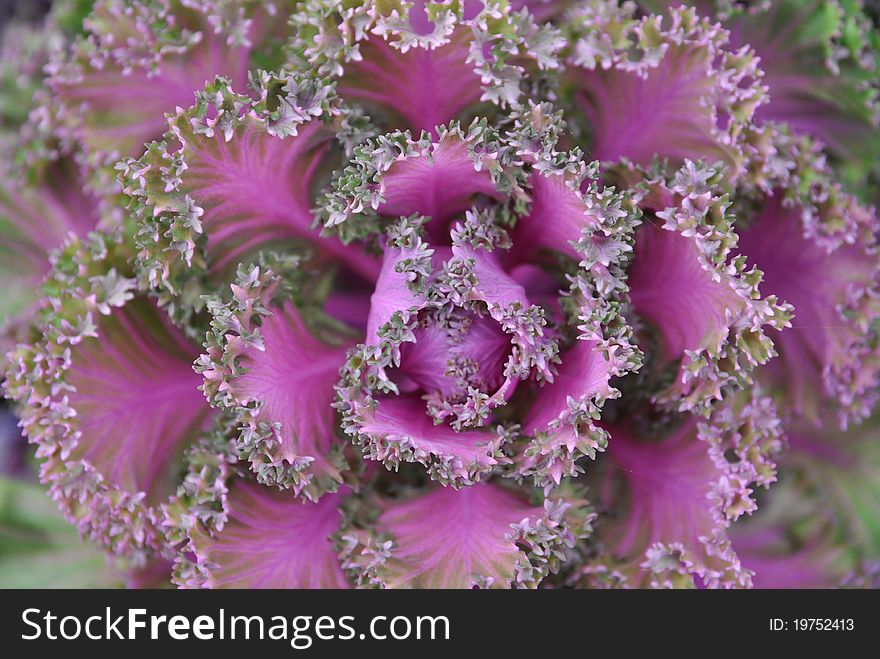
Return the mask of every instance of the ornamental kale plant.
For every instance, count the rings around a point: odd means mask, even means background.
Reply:
[[[880,390],[880,227],[874,207],[880,196],[879,11],[861,0],[675,0],[427,0],[99,0],[77,19],[84,3],[58,3],[33,37],[11,41],[4,62],[2,147],[6,169],[0,199],[6,393],[39,460],[40,478],[71,524],[112,558],[130,584],[194,587],[387,588],[877,586],[880,573],[880,444],[873,415]]]

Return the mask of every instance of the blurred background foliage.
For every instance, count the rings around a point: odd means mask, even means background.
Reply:
[[[118,571],[109,563],[100,550],[81,541],[75,528],[60,515],[54,502],[46,494],[43,487],[20,476],[0,476],[0,586],[7,588],[94,588],[119,586],[121,581]]]

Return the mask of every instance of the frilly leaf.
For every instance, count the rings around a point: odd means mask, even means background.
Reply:
[[[609,3],[602,0],[592,0],[577,7],[568,14],[567,72],[563,89],[571,106],[585,117],[592,155],[602,161],[614,161],[624,158],[648,166],[655,157],[669,160],[672,166],[680,166],[686,159],[725,163],[730,177],[736,177],[743,165],[743,131],[750,126],[755,109],[766,100],[757,58],[747,46],[735,50],[728,48],[728,34],[718,25],[697,16],[693,9],[672,8],[666,20],[656,14],[634,19],[635,3]]]
[[[707,415],[713,402],[722,398],[725,391],[744,387],[751,382],[751,372],[776,354],[764,327],[779,329],[789,326],[791,311],[788,305],[779,303],[774,295],[762,297],[759,289],[762,273],[755,267],[748,271],[745,257],[730,255],[738,240],[734,230],[728,195],[716,193],[720,175],[716,169],[689,162],[667,183],[657,179],[648,182],[640,206],[657,218],[645,223],[636,236],[635,254],[629,272],[630,294],[635,312],[652,323],[661,332],[661,362],[676,364],[677,373],[672,384],[655,399],[683,411],[693,410]]]
[[[780,423],[771,401],[752,390],[728,406],[717,410],[708,422],[701,423],[690,417],[672,430],[661,431],[663,438],[638,438],[632,428],[610,428],[611,440],[603,458],[604,474],[592,473],[613,512],[597,523],[597,558],[586,561],[577,578],[582,585],[624,587],[749,587],[752,573],[742,565],[727,536],[727,529],[740,515],[753,512],[752,488],[775,481],[775,458],[782,447]]]
[[[369,529],[351,526],[342,530],[338,540],[344,567],[358,584],[390,588],[535,588],[550,572],[556,572],[567,557],[567,552],[591,531],[592,513],[584,500],[547,499],[542,507],[533,505],[519,495],[495,484],[482,484],[459,491],[439,488],[406,500],[380,500],[375,502],[379,516]]]
[[[231,411],[239,425],[239,434],[233,446],[241,459],[248,461],[260,485],[288,489],[316,501],[323,493],[336,491],[343,479],[342,473],[347,467],[336,432],[336,416],[333,410],[334,387],[340,367],[345,361],[348,344],[338,341],[334,344],[318,338],[308,323],[308,311],[297,308],[289,292],[281,294],[282,277],[265,267],[255,265],[241,268],[229,303],[214,299],[207,301],[213,317],[205,346],[208,351],[196,362],[196,370],[204,376],[203,392],[214,407]]]
[[[10,356],[11,365],[4,385],[7,395],[20,405],[22,430],[37,447],[42,479],[70,521],[89,537],[115,553],[143,561],[150,552],[162,549],[165,543],[158,507],[176,488],[175,463],[180,451],[199,436],[210,420],[210,409],[200,399],[197,376],[190,369],[196,350],[150,301],[137,294],[134,279],[127,277],[129,252],[113,238],[93,232],[87,239],[71,239],[55,257],[53,272],[46,285],[39,339],[19,346]]]
[[[312,224],[313,186],[319,184],[317,169],[328,160],[328,149],[335,138],[346,145],[364,125],[341,106],[330,83],[298,74],[258,72],[253,79],[257,100],[235,92],[229,80],[219,76],[196,94],[197,104],[170,117],[165,140],[148,145],[147,152],[139,160],[127,159],[117,166],[131,210],[137,220],[138,270],[142,284],[158,290],[164,303],[200,308],[201,300],[191,289],[203,290],[210,279],[251,252],[279,240],[311,246],[318,259],[343,259],[349,267],[369,278],[378,274],[378,262],[368,255],[330,239],[321,240]]]
[[[479,3],[457,2],[351,2],[344,5],[328,0],[308,0],[290,18],[295,33],[288,45],[289,61],[293,67],[306,66],[339,80],[339,93],[346,101],[364,103],[387,129],[408,129],[418,133],[479,113],[485,115],[495,105],[504,108],[520,103],[524,88],[535,87],[536,79],[559,68],[558,53],[564,43],[556,27],[538,25],[527,12],[515,12],[504,2],[490,0]]]

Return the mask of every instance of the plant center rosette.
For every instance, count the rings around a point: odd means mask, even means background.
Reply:
[[[452,245],[430,248],[419,236],[417,227],[427,219],[405,219],[391,229],[385,246],[383,271],[372,299],[366,340],[348,359],[339,393],[344,430],[364,446],[370,457],[394,468],[400,460],[425,464],[433,477],[447,485],[470,485],[508,460],[503,449],[510,439],[508,430],[497,421],[521,382],[552,383],[560,348],[544,308],[530,302],[526,288],[501,266],[501,248],[490,238],[477,248],[465,235],[493,229],[485,217],[468,210],[466,223],[452,225]],[[504,241],[501,233],[493,238]]]
[[[367,316],[365,340],[349,354],[336,392],[345,432],[364,448],[365,455],[395,469],[401,461],[425,464],[432,478],[460,488],[502,471],[533,477],[537,485],[559,484],[562,475],[578,473],[577,459],[604,449],[608,437],[594,423],[605,399],[619,395],[610,380],[637,367],[639,360],[613,294],[601,298],[598,288],[620,273],[629,253],[628,238],[638,215],[630,202],[612,189],[599,190],[594,166],[585,165],[578,154],[555,151],[557,119],[542,106],[533,106],[503,135],[473,123],[467,133],[455,126],[440,130],[440,138],[410,142],[386,171],[378,171],[357,188],[382,190],[365,212],[339,188],[326,197],[325,226],[357,232],[359,226],[387,227],[378,239],[384,258]],[[518,248],[515,242],[556,221],[557,203],[562,204],[574,229],[575,249],[565,240],[538,248]],[[449,195],[449,175],[456,176],[455,196]]]

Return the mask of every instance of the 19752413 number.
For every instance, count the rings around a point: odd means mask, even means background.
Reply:
[[[801,618],[792,620],[792,628],[796,631],[850,631],[854,630],[854,620],[850,618],[838,618],[834,619],[822,618]]]

